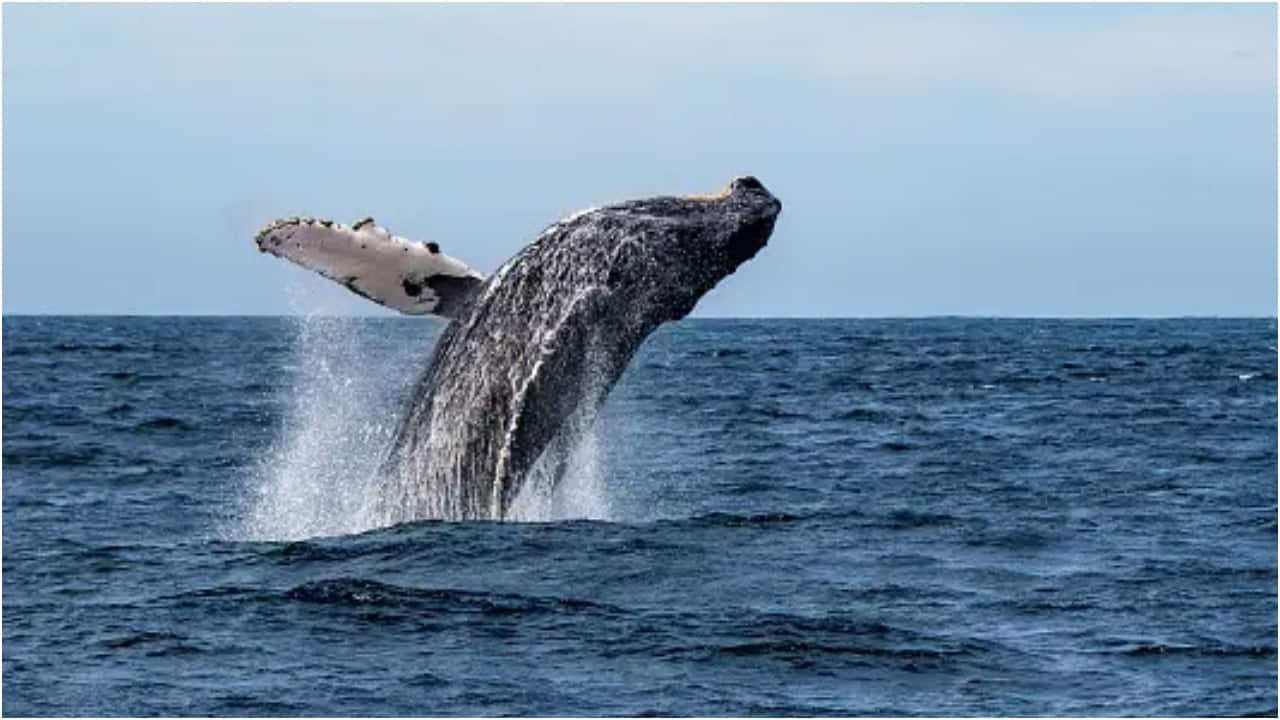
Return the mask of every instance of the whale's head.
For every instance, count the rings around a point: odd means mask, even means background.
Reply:
[[[701,203],[707,216],[701,220],[705,224],[704,233],[711,242],[714,262],[728,263],[730,272],[755,255],[768,241],[781,208],[781,202],[770,193],[758,179],[752,176],[743,176],[735,179],[718,194],[710,196],[692,196],[688,199]]]
[[[617,250],[610,260],[609,284],[658,311],[658,322],[683,318],[707,291],[766,246],[782,205],[754,176],[735,178],[719,194],[676,197],[661,197],[623,203],[595,210],[597,226],[615,241]]]

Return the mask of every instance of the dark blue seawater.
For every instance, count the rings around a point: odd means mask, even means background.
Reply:
[[[660,329],[633,362],[557,497],[529,503],[526,523],[418,523],[372,530],[363,520],[367,474],[439,327],[434,321],[207,318],[3,318],[3,712],[22,715],[875,714],[912,715],[1275,715],[1277,706],[1277,332],[1275,320],[1063,321],[989,320],[687,321]]]

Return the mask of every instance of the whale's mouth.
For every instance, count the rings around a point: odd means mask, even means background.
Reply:
[[[726,186],[721,190],[715,193],[709,193],[691,194],[682,196],[683,199],[702,201],[714,201],[723,199],[729,196],[733,191],[732,184]]]
[[[741,176],[734,179],[718,192],[712,193],[690,194],[682,196],[683,199],[703,201],[711,201],[722,200],[729,197],[735,192],[741,190],[761,192],[770,196],[776,202],[779,211],[780,206],[759,180],[753,176]]]

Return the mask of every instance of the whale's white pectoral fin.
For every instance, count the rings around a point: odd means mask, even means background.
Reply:
[[[410,315],[435,314],[452,318],[485,279],[461,261],[441,253],[437,244],[415,242],[393,235],[367,217],[349,226],[327,220],[299,217],[275,220],[256,235],[255,240],[259,250],[291,261],[342,284],[352,291],[385,306]]]

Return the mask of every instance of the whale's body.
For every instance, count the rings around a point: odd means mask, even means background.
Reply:
[[[781,205],[755,178],[741,178],[713,197],[664,197],[620,203],[575,214],[549,227],[488,279],[434,249],[404,274],[403,293],[419,290],[410,301],[453,319],[437,342],[431,360],[407,401],[394,441],[379,472],[381,517],[389,523],[418,519],[503,519],[535,466],[554,482],[579,433],[585,429],[645,338],[662,323],[684,317],[708,290],[766,245]],[[407,301],[395,294],[396,276],[372,277],[364,269],[390,272],[384,261],[365,263],[357,275],[343,275],[349,267],[314,259],[334,247],[312,248],[303,234],[289,235],[287,222],[273,224],[259,236],[259,247],[311,267],[386,305]],[[395,246],[388,257],[407,257],[411,251]],[[367,253],[357,232],[352,252]]]

